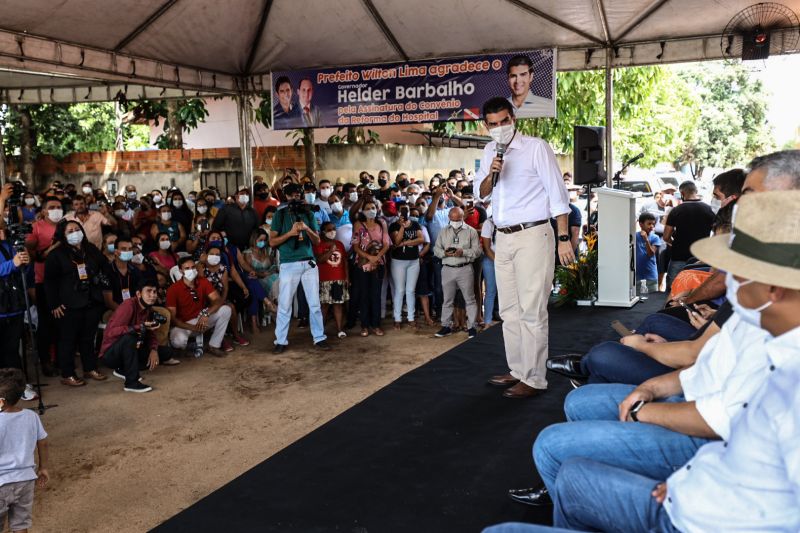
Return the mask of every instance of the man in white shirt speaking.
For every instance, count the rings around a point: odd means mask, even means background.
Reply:
[[[480,167],[475,179],[481,198],[491,197],[496,234],[495,267],[506,354],[510,373],[489,379],[491,385],[507,388],[502,395],[509,398],[528,398],[542,393],[547,387],[545,363],[548,357],[548,299],[554,275],[555,240],[549,220],[554,217],[557,221],[558,255],[563,266],[575,261],[568,229],[569,197],[552,149],[544,140],[523,135],[516,130],[514,111],[510,102],[501,96],[487,100],[483,107],[484,121],[494,141],[486,145]],[[504,157],[497,157],[498,146],[505,149]]]

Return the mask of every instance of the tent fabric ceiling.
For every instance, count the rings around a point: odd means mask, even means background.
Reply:
[[[622,66],[720,58],[719,35],[733,15],[755,2],[749,0],[501,0],[255,0],[4,0],[0,6],[0,69],[88,79],[84,86],[102,83],[170,88],[170,95],[194,90],[204,93],[232,93],[269,86],[268,72],[274,70],[353,65],[552,47],[559,48],[558,67],[561,71],[605,67],[604,48],[614,48],[613,65]],[[14,100],[9,90],[32,87],[65,85],[59,77],[11,80],[2,75],[0,85],[9,100]],[[784,5],[799,14],[800,0],[781,0]]]

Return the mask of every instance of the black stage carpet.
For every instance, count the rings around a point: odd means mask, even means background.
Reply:
[[[563,420],[562,401],[571,387],[566,379],[551,374],[548,393],[531,401],[502,399],[500,391],[485,384],[487,376],[506,371],[500,326],[494,327],[404,376],[162,524],[154,531],[167,532],[235,531],[318,532],[476,532],[489,525],[505,521],[551,523],[550,510],[540,510],[513,503],[506,496],[507,489],[531,486],[539,482],[531,457],[531,447],[537,433],[547,425]],[[610,308],[571,308],[551,312],[551,355],[583,351],[600,341],[618,338],[608,324],[617,318],[631,329],[663,302],[663,297],[654,297],[630,310]]]

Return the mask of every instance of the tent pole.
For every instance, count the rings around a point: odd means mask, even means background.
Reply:
[[[7,176],[6,175],[6,168],[5,149],[3,141],[3,133],[0,127],[0,186],[5,185]]]
[[[250,195],[253,199],[254,192],[253,165],[249,126],[250,114],[251,110],[249,96],[243,92],[237,97],[239,136],[243,176],[245,184],[250,190]]]
[[[605,113],[606,117],[605,126],[605,139],[606,145],[605,149],[606,161],[606,173],[607,177],[606,182],[607,186],[612,187],[613,167],[613,145],[612,141],[613,137],[613,78],[612,61],[613,47],[606,47],[606,54],[605,85]]]

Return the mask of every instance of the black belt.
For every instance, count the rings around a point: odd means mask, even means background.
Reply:
[[[529,222],[503,227],[497,227],[496,229],[501,232],[505,234],[510,234],[527,229],[541,225],[550,222],[546,219],[538,221],[534,222]]]
[[[472,263],[470,262],[465,263],[459,264],[457,265],[443,264],[443,266],[453,268],[458,268],[471,265]]]

